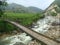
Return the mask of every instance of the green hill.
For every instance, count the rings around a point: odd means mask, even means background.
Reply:
[[[43,10],[36,7],[31,6],[33,7],[25,7],[21,5],[14,3],[11,4],[8,4],[7,8],[6,6],[6,10],[14,12],[23,13],[36,13],[44,11]]]
[[[58,5],[60,8],[60,0],[55,0],[54,3]]]

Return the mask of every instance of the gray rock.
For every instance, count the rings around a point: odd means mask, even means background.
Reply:
[[[52,26],[60,25],[60,20],[58,19],[56,20],[52,23]]]
[[[13,45],[26,45],[21,42],[17,42]]]

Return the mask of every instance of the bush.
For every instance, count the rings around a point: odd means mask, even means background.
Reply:
[[[55,11],[58,13],[60,13],[60,8],[55,7]]]
[[[54,12],[51,12],[52,17],[53,16],[56,16],[58,14]]]
[[[14,30],[15,29],[17,28],[15,27],[11,24],[7,23],[6,21],[0,20],[0,32],[8,32],[8,33]]]

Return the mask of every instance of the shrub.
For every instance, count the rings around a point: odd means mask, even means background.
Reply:
[[[15,29],[17,28],[11,24],[7,23],[6,21],[0,20],[0,32],[8,32],[8,33],[14,30]]]
[[[52,17],[53,16],[56,16],[58,14],[54,12],[51,12]]]

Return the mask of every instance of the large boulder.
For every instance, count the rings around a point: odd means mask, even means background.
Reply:
[[[55,26],[60,25],[60,19],[56,19],[52,24],[52,26]]]

